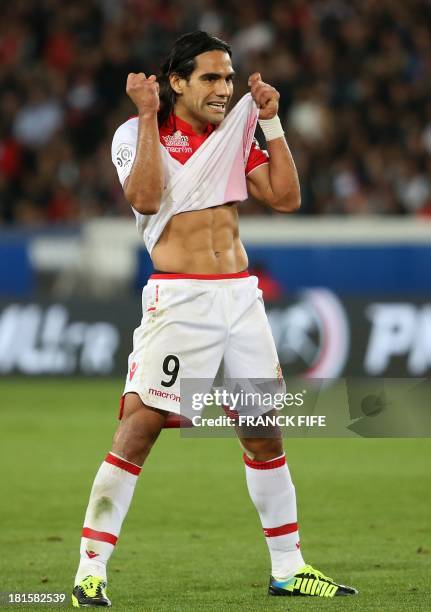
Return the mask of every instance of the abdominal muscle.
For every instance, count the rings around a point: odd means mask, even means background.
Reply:
[[[174,216],[166,226],[151,254],[154,267],[159,271],[195,274],[229,274],[239,272],[247,268],[248,262],[247,255],[239,237],[237,209],[235,203],[232,203],[202,210],[182,213]]]

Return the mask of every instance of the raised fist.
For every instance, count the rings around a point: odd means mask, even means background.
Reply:
[[[128,95],[137,107],[139,114],[148,113],[156,113],[159,108],[159,85],[156,81],[156,76],[152,75],[147,78],[144,73],[129,73],[127,80],[126,91]]]
[[[275,88],[267,84],[262,81],[260,73],[254,73],[249,77],[248,82],[252,97],[259,108],[259,119],[272,119],[278,112],[280,94]]]

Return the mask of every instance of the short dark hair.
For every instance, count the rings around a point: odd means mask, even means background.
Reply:
[[[161,72],[158,76],[158,80],[160,87],[160,109],[158,115],[158,122],[160,127],[168,119],[174,108],[176,101],[177,95],[170,85],[169,76],[174,73],[184,79],[188,79],[196,67],[196,56],[209,51],[218,50],[225,51],[231,58],[232,54],[230,45],[224,41],[203,31],[195,31],[183,35],[176,40],[161,68]]]

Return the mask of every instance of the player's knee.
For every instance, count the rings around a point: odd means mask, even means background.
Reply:
[[[268,461],[277,457],[283,454],[283,444],[281,438],[245,438],[241,439],[241,443],[246,453],[252,459],[256,461]]]
[[[130,393],[125,396],[123,416],[114,438],[112,451],[128,461],[142,465],[148,455],[160,432],[163,427],[167,414],[148,407],[143,404],[138,395]]]

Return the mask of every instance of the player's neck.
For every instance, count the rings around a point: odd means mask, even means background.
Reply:
[[[176,117],[189,124],[195,133],[202,135],[207,131],[208,127],[208,121],[203,121],[198,119],[189,113],[183,108],[178,105],[176,105],[174,109],[174,113]]]

